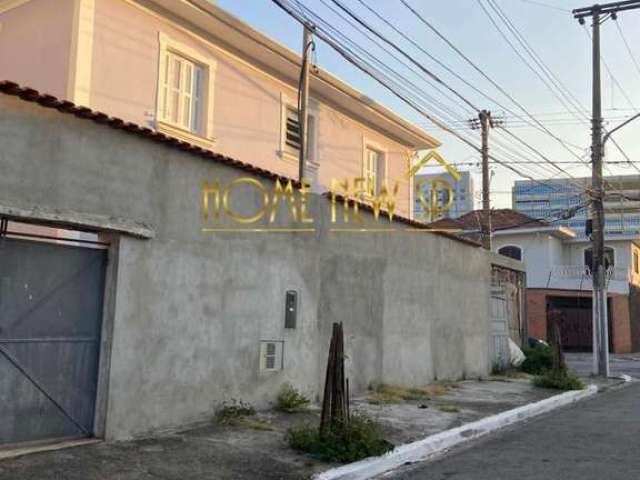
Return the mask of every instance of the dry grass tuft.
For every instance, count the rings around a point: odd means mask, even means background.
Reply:
[[[450,390],[454,388],[458,388],[461,386],[453,382],[438,382],[422,387],[411,387],[379,383],[370,385],[370,393],[367,400],[371,404],[377,405],[402,403],[406,401],[412,401],[427,400],[433,397],[444,395]]]
[[[460,412],[460,409],[458,407],[450,405],[442,405],[438,407],[439,410],[446,413],[456,413]]]

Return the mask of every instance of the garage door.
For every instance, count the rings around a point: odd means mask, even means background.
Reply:
[[[93,434],[105,270],[107,255],[105,250],[64,245],[5,237],[0,239],[0,444],[90,436]]]
[[[550,297],[547,305],[548,323],[550,314],[554,311],[558,317],[562,346],[565,351],[584,352],[591,352],[593,341],[592,299],[589,297]],[[612,349],[611,312],[609,308],[609,333],[610,352]]]

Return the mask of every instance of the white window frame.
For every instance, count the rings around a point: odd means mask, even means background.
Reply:
[[[284,369],[284,340],[260,340],[260,363],[259,372],[276,372]],[[268,355],[268,345],[274,345],[274,352],[272,355]],[[273,357],[273,366],[269,367],[267,359],[269,357]]]
[[[376,174],[376,190],[373,194],[378,195],[380,190],[388,180],[388,170],[389,158],[388,149],[384,146],[377,142],[369,139],[367,137],[363,137],[362,150],[361,171],[362,177],[366,179],[367,150],[373,150],[379,152],[382,156],[382,161],[383,165],[382,172],[383,176],[378,180],[378,177],[381,173],[377,167]],[[367,193],[365,193],[364,197],[368,198],[372,196]],[[388,184],[386,188],[391,188]]]
[[[295,102],[290,99],[286,94],[281,93],[280,126],[280,142],[278,154],[282,159],[296,163],[299,162],[299,154],[294,154],[286,150],[286,142],[287,108],[297,110],[297,106]],[[309,129],[308,134],[311,139],[311,147],[308,151],[307,165],[318,167],[319,166],[317,141],[318,137],[318,116],[311,107],[307,112],[313,123],[313,128]]]
[[[159,56],[156,109],[156,129],[161,132],[184,141],[207,148],[211,148],[215,142],[213,134],[214,90],[217,62],[213,59],[205,56],[189,46],[179,42],[160,32],[159,37]],[[174,124],[162,116],[165,110],[163,90],[164,81],[163,76],[166,69],[167,54],[173,54],[193,63],[202,69],[203,75],[201,98],[202,110],[200,119],[202,127],[200,132],[191,131]]]

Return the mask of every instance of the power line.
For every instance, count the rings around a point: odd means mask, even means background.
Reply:
[[[399,0],[407,9],[413,13],[415,17],[425,25],[462,58],[477,72],[497,89],[501,93],[522,111],[529,118],[540,127],[539,130],[547,134],[562,144],[568,144],[561,139],[543,125],[520,103],[502,87],[498,83],[479,67],[444,35],[430,22],[405,0]],[[499,105],[507,111],[522,119],[522,117],[506,107]],[[581,149],[583,147],[576,147]]]
[[[531,64],[514,45],[503,30],[499,26],[491,14],[484,5],[481,0],[477,0],[477,2],[495,28],[505,41],[522,61],[542,82],[547,88],[560,102],[567,109],[566,100],[561,97],[550,84],[548,80],[543,77],[537,69],[533,66]],[[575,152],[570,149],[561,139],[560,142],[571,155],[576,156]],[[543,70],[542,66],[538,63],[539,67]],[[493,8],[491,1],[489,5]],[[513,35],[518,39],[517,35]]]
[[[614,75],[611,69],[605,59],[604,55],[600,54],[600,59],[605,67],[613,82],[617,87],[622,94],[625,99],[627,103],[632,109],[635,112],[639,111],[636,106],[635,106],[629,96],[626,92],[622,87],[620,83]],[[584,24],[581,24],[582,27],[585,33],[591,41],[591,34],[588,30]]]
[[[579,111],[586,111],[579,101],[552,71],[536,53],[530,45],[509,19],[504,12],[494,0],[487,0],[488,3],[505,24],[520,44],[539,67],[551,84],[553,84],[566,101],[575,108],[577,107]],[[630,163],[636,169],[640,170],[635,164],[633,164],[627,154],[617,142],[613,144]],[[588,118],[588,114],[582,113],[583,117],[579,119]],[[514,46],[509,42],[510,46],[518,53]],[[530,69],[532,67],[525,61]],[[577,157],[574,153],[568,150],[573,155]],[[482,7],[481,0],[478,1]],[[607,168],[610,174],[613,173]],[[498,28],[494,21],[493,24]],[[487,14],[489,13],[483,8]],[[504,35],[502,36],[508,41]],[[536,74],[536,71],[532,69]]]
[[[620,21],[619,19],[614,22],[616,26],[620,36],[633,63],[637,72],[640,76],[640,64],[633,53],[620,25]]]
[[[449,108],[425,92],[425,91],[396,72],[378,58],[371,54],[367,49],[360,47],[357,43],[352,41],[344,34],[340,30],[313,13],[309,8],[300,5],[318,21],[323,23],[346,42],[354,46],[363,54],[386,70],[392,72],[398,77],[409,83],[415,89],[421,92],[422,95],[429,99],[445,111]],[[391,57],[417,76],[422,80],[426,79],[418,72],[410,65],[397,56],[365,30],[353,21],[346,17],[324,0],[319,1],[340,18],[374,44],[380,48]],[[426,78],[427,82],[442,94],[451,100],[448,93],[442,89],[438,84]],[[458,116],[459,121],[464,121],[464,118]],[[468,115],[469,110],[466,110],[464,115]],[[459,103],[455,103],[456,107],[460,107]]]
[[[565,13],[571,13],[571,11],[570,10],[559,7],[545,3],[539,1],[533,0],[519,0],[522,2],[544,7]]]
[[[355,21],[365,28],[382,41],[394,49],[408,60],[418,67],[418,68],[435,81],[445,87],[476,112],[480,110],[477,107],[461,94],[447,84],[436,75],[421,64],[394,43],[373,28],[354,13],[347,7],[337,0],[332,0],[334,4],[348,15]]]
[[[332,2],[359,24],[365,28],[370,32],[400,53],[425,72],[432,78],[436,79],[439,83],[443,83],[447,88],[469,105],[473,107],[473,104],[464,97],[458,92],[447,85],[434,74],[425,68],[412,57],[394,43],[378,32],[365,21],[338,0],[332,0]],[[536,152],[551,165],[563,173],[571,177],[571,174],[564,169],[553,164],[554,163],[541,153],[537,151],[531,146],[515,135],[511,134],[513,138],[517,140]]]
[[[526,39],[495,0],[487,0],[489,4],[498,15],[520,44],[539,67],[548,79],[556,88],[566,101],[580,112],[581,116],[576,118],[583,120],[588,120],[588,114],[580,102],[571,91],[563,83],[548,66],[544,61],[537,53]]]
[[[436,117],[428,113],[418,106],[416,103],[399,92],[386,80],[378,77],[372,72],[369,64],[356,56],[351,55],[341,44],[333,39],[330,34],[318,27],[316,30],[316,36],[324,41],[346,60],[357,68],[373,78],[395,96],[401,100],[418,113],[423,116],[443,130],[454,136],[473,149],[479,152],[480,148],[473,142],[464,136],[449,127]],[[309,19],[301,12],[295,12],[289,5],[289,0],[273,0],[271,1],[303,25],[309,24]],[[520,171],[511,165],[504,164],[505,167],[522,177],[527,178],[534,182],[539,183],[546,186],[546,183]],[[501,160],[493,156],[489,157],[501,164]]]

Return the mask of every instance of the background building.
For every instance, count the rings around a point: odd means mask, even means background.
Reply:
[[[564,220],[556,220],[561,213],[572,207],[576,207],[587,203],[587,197],[583,190],[591,186],[591,178],[579,178],[577,179],[557,179],[544,180],[544,184],[532,181],[516,181],[512,191],[512,205],[514,209],[534,218],[553,220],[554,224],[572,228],[576,232],[577,238],[586,238],[585,227],[587,216],[587,208],[580,209],[574,217]],[[607,238],[637,238],[640,234],[640,214],[638,210],[640,202],[630,200],[624,197],[638,198],[640,191],[640,175],[627,175],[605,177],[607,192],[612,198],[605,202],[605,234]]]
[[[491,212],[492,239],[492,249],[499,254],[524,263],[526,274],[526,333],[532,337],[546,339],[549,316],[553,313],[559,316],[563,348],[568,351],[592,351],[592,281],[591,272],[592,256],[591,243],[585,236],[579,237],[576,230],[533,218],[511,209],[498,209]],[[640,239],[611,235],[605,242],[605,264],[607,268],[606,281],[610,346],[610,351],[616,353],[640,352]],[[459,236],[476,241],[480,241],[480,229],[484,213],[478,209],[457,219],[442,219],[432,224],[433,228],[460,228]]]
[[[457,218],[473,210],[474,208],[474,188],[473,179],[469,171],[460,172],[461,177],[460,181],[456,181],[451,175],[447,173],[421,174],[416,176],[415,181],[424,180],[422,188],[425,200],[429,201],[431,193],[432,181],[436,178],[442,178],[451,184],[453,191],[453,202],[450,209],[440,215],[432,220],[440,218]],[[416,194],[414,197],[414,210],[415,218],[419,219],[424,213],[423,205]],[[443,188],[438,188],[438,203],[440,207],[448,201],[448,192]]]

